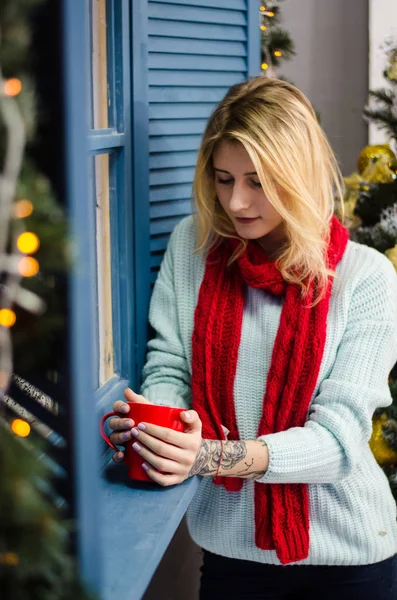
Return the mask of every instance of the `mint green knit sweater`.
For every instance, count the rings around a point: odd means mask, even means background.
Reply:
[[[298,564],[335,565],[355,565],[372,563],[386,559],[397,552],[396,507],[386,478],[373,456],[368,445],[372,427],[371,420],[375,408],[389,406],[391,398],[387,383],[389,373],[397,358],[397,276],[390,261],[377,251],[350,241],[345,254],[338,266],[329,308],[326,345],[322,364],[305,425],[262,437],[268,445],[270,458],[269,469],[260,481],[263,485],[297,482],[308,484],[310,503],[310,556]],[[188,217],[175,227],[153,293],[150,310],[150,321],[157,335],[149,344],[147,360],[143,373],[142,392],[151,402],[186,407],[191,403],[192,336],[196,303],[205,265],[201,256],[193,253],[195,238],[194,217]],[[280,565],[274,551],[257,549],[254,540],[254,481],[246,480],[242,491],[229,493],[221,486],[213,485],[212,478],[204,477],[187,513],[189,530],[196,543],[206,549],[224,556]],[[247,288],[234,390],[237,421],[241,439],[256,439],[269,367],[283,302],[282,297],[274,297],[263,291]]]

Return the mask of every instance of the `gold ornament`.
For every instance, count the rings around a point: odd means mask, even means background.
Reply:
[[[345,189],[344,198],[344,224],[349,229],[353,229],[361,224],[361,219],[357,216],[354,213],[359,194],[360,189],[362,189],[362,178],[358,173],[353,173],[349,176],[344,178]],[[342,217],[341,212],[339,211],[337,216]]]
[[[382,430],[383,426],[388,420],[386,413],[383,413],[382,415],[374,417],[373,422],[373,429],[371,438],[369,444],[372,451],[378,464],[382,466],[389,465],[397,465],[397,452],[390,447],[384,439]]]
[[[370,183],[381,183],[379,184],[390,183],[397,178],[395,170],[394,172],[390,167],[390,160],[386,155],[381,155],[377,158],[376,158],[369,162],[362,174],[363,180]],[[363,185],[361,189],[366,189]]]
[[[396,270],[397,272],[397,243],[394,247],[388,250],[386,250],[385,254],[389,259],[392,263],[394,267]]]
[[[381,145],[370,145],[363,148],[359,155],[357,165],[359,173],[362,174],[364,179],[366,179],[364,176],[364,172],[370,163],[374,162],[381,157],[385,157],[385,162],[390,170],[395,173],[397,172],[397,157],[391,149],[388,143]]]

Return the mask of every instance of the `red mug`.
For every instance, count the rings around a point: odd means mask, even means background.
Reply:
[[[186,409],[151,404],[132,402],[126,402],[130,407],[129,413],[124,413],[110,412],[104,415],[100,422],[100,433],[107,444],[116,452],[120,450],[111,441],[104,431],[104,423],[110,417],[115,416],[123,418],[130,418],[135,421],[135,428],[141,422],[149,423],[172,429],[178,431],[184,432],[184,425],[179,415]],[[126,442],[124,461],[128,469],[128,477],[135,480],[148,481],[153,481],[147,474],[142,467],[144,459],[131,447],[136,440],[135,438]]]

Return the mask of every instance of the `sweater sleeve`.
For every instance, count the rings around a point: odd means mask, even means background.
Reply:
[[[351,474],[368,444],[372,431],[372,417],[376,408],[389,406],[392,400],[388,384],[388,376],[397,358],[397,277],[393,266],[384,256],[377,264],[378,269],[365,277],[353,292],[350,303],[347,324],[331,372],[322,382],[309,410],[308,419],[303,427],[295,427],[282,432],[260,436],[267,444],[269,452],[269,468],[265,475],[256,481],[264,483],[336,483]]]
[[[146,362],[143,370],[141,392],[149,401],[158,404],[186,408],[191,408],[191,378],[179,328],[177,309],[173,278],[174,268],[174,244],[178,229],[178,225],[171,236],[154,288],[151,300],[149,314],[149,321],[155,333],[155,337],[148,343],[148,350]]]

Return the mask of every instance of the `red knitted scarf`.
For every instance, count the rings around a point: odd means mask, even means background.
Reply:
[[[234,405],[234,384],[241,333],[244,302],[244,286],[263,289],[274,295],[285,295],[263,402],[263,412],[258,429],[258,436],[282,431],[304,425],[320,369],[326,337],[326,326],[332,282],[330,277],[326,296],[312,308],[304,308],[314,299],[315,283],[311,286],[309,295],[302,303],[300,287],[295,284],[287,284],[275,264],[270,261],[257,243],[249,242],[246,252],[228,268],[227,263],[236,245],[235,240],[227,240],[209,253],[196,307],[192,342],[193,350],[192,383],[193,407],[199,414],[203,424],[203,439],[225,439],[222,424],[230,430],[228,440],[240,440]],[[308,486],[304,484],[264,484],[255,482],[255,544],[262,550],[275,550],[280,561],[285,564],[306,559],[309,549],[309,509]],[[328,266],[333,270],[344,254],[348,239],[347,230],[333,216],[328,246]],[[229,492],[242,490],[244,479],[218,476],[213,482],[224,486]]]

